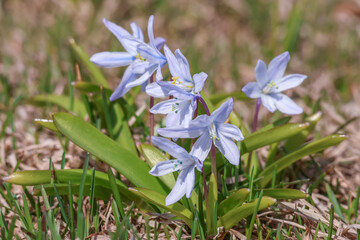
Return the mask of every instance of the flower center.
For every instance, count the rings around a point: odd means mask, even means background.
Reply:
[[[219,137],[218,139],[216,132],[216,128],[214,124],[213,123],[207,128],[209,128],[210,138],[213,140],[219,141]]]
[[[141,54],[137,54],[136,57],[136,59],[138,59],[142,61],[146,61],[147,60],[139,55]]]
[[[176,115],[178,113],[179,105],[181,104],[177,103],[173,103],[175,104],[172,104],[172,111],[175,111]]]
[[[175,76],[171,77],[171,82],[174,86],[175,85],[180,88],[188,92],[194,88],[194,84],[193,83],[186,80],[182,81],[180,81],[180,76]]]
[[[274,82],[272,81],[271,81],[263,88],[262,92],[265,94],[268,94],[272,91],[273,87],[278,88]]]

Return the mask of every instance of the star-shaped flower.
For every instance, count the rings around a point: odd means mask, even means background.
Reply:
[[[198,171],[202,171],[203,163],[194,155],[190,154],[184,149],[173,142],[164,138],[152,136],[152,143],[175,158],[174,160],[163,161],[158,163],[151,169],[149,173],[155,176],[162,176],[169,173],[176,171],[180,171],[179,175],[173,188],[169,195],[166,198],[165,202],[166,206],[170,205],[176,202],[182,198],[186,194],[186,198],[190,198],[195,182],[195,167]]]
[[[98,66],[108,68],[125,66],[129,65],[125,71],[121,82],[111,96],[109,100],[113,101],[121,97],[129,91],[133,87],[140,85],[142,85],[143,90],[146,86],[148,80],[154,73],[157,69],[156,80],[162,80],[161,68],[166,64],[166,57],[159,51],[166,40],[162,38],[154,38],[153,29],[153,23],[154,17],[150,16],[148,24],[149,45],[145,43],[143,34],[139,26],[135,23],[130,24],[134,35],[132,35],[121,27],[105,19],[103,21],[105,25],[118,39],[123,46],[126,52],[101,52],[95,54],[89,59]]]
[[[174,138],[194,138],[199,137],[195,143],[190,153],[190,154],[195,155],[202,161],[207,157],[213,143],[231,164],[238,165],[240,157],[239,149],[233,140],[240,141],[244,139],[244,138],[239,128],[232,124],[224,123],[232,111],[233,107],[233,99],[231,98],[224,103],[209,116],[207,115],[201,115],[190,122],[188,128],[180,127],[170,127],[157,129],[157,132],[162,136]]]
[[[301,84],[307,77],[306,75],[296,74],[292,74],[285,76],[283,76],[290,58],[289,52],[286,52],[274,58],[270,63],[268,67],[266,65],[262,60],[259,60],[255,69],[256,82],[249,82],[242,90],[249,98],[260,98],[264,106],[271,112],[278,110],[283,113],[288,114],[299,114],[303,112],[302,108],[298,106],[295,102],[281,92],[288,89],[293,88]]]
[[[165,44],[164,50],[172,77],[172,81],[157,81],[147,86],[146,91],[150,96],[157,97],[173,96],[175,98],[164,101],[157,104],[149,111],[158,114],[167,114],[166,121],[165,119],[166,126],[182,126],[187,127],[189,123],[192,119],[197,106],[197,94],[202,90],[205,81],[207,77],[206,73],[202,72],[191,77],[189,65],[187,60],[178,48],[174,55],[169,48]]]

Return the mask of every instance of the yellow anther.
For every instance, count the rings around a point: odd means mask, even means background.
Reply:
[[[144,58],[139,55],[141,54],[137,54],[136,57],[136,59],[139,59],[144,61],[145,59]]]
[[[194,87],[192,86],[185,86],[188,88],[192,89]]]
[[[179,76],[175,76],[171,78],[173,79],[172,80],[176,81],[176,80],[180,78]]]

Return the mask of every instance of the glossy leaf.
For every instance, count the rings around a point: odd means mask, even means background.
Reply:
[[[57,184],[68,184],[70,180],[73,185],[80,185],[83,172],[83,169],[67,169],[65,170],[56,170],[54,176],[52,171],[48,170],[33,170],[21,171],[15,172],[3,178],[4,181],[14,184],[25,186],[29,186],[44,185],[49,184],[53,181]],[[120,180],[116,179],[116,184],[119,188],[119,192],[130,202],[134,201],[139,208],[146,209],[150,209],[143,203],[144,202],[140,199],[130,191],[129,191],[127,186],[123,183]],[[108,179],[108,175],[104,173],[99,171],[95,171],[95,186],[98,187],[98,186],[112,190],[111,189]],[[91,182],[92,170],[87,170],[86,174],[85,185],[91,187]],[[64,195],[68,195],[67,191]],[[48,187],[54,187],[52,185]],[[68,191],[68,188],[65,189]]]
[[[240,221],[245,218],[253,214],[255,208],[256,206],[257,200],[256,198],[253,202],[244,204],[235,208],[234,208],[228,212],[218,220],[218,227],[223,225],[225,229],[228,230],[230,229]],[[259,211],[260,211],[276,203],[276,199],[268,197],[263,197],[261,200],[259,207]]]
[[[69,42],[76,55],[83,64],[84,64],[91,75],[93,80],[101,85],[105,87],[108,87],[108,84],[105,78],[97,66],[90,61],[90,58],[86,52],[78,45],[76,43],[74,40],[75,39],[70,39]]]
[[[177,202],[168,206],[165,206],[165,202],[166,196],[162,194],[152,190],[143,188],[129,188],[129,190],[140,197],[141,197],[155,205],[167,210],[178,217],[182,220],[190,227],[191,227],[193,214],[192,216],[192,214],[188,209],[179,203]]]
[[[112,193],[111,189],[103,187],[103,186],[96,185],[95,188],[94,197],[97,199],[104,200],[102,201],[108,202],[110,199]],[[55,184],[56,187],[59,193],[59,195],[68,195],[68,184],[63,183],[65,184]],[[43,185],[40,186],[43,186],[48,196],[55,196],[54,184],[47,184]],[[79,195],[80,185],[78,184],[72,184],[72,193],[75,195]],[[84,190],[83,195],[86,196],[90,196],[91,191],[90,188],[91,185],[84,185]],[[40,196],[41,194],[41,188],[39,185],[34,187],[34,195],[36,196]]]
[[[304,143],[315,128],[322,115],[321,112],[318,112],[306,118],[305,121],[309,123],[309,127],[305,129],[304,130],[288,139],[284,145],[284,149],[285,148],[287,152],[290,152],[297,148]]]
[[[233,193],[226,199],[222,201],[219,205],[218,210],[218,215],[221,216],[225,215],[226,213],[239,206],[243,204],[243,202],[247,199],[250,192],[250,190],[246,188],[244,189],[240,189]]]
[[[127,150],[116,142],[102,133],[90,124],[79,118],[70,114],[64,113],[57,113],[52,116],[56,126],[60,132],[80,147],[89,152],[103,161],[125,176],[130,181],[136,186],[145,187],[166,194],[168,190],[157,178],[149,174],[150,169],[148,165],[133,153]]]
[[[290,123],[277,127],[275,127],[263,132],[257,133],[256,132],[246,137],[241,143],[241,153],[243,154],[252,151],[256,149],[288,138],[300,132],[308,127],[310,125],[307,123],[299,123],[301,124],[294,123]]]
[[[53,120],[43,119],[35,119],[34,122],[46,128],[55,132],[58,132],[58,130],[53,122]]]
[[[141,144],[141,148],[142,154],[145,158],[146,161],[150,167],[151,168],[161,161],[167,161],[168,159],[161,151],[154,147],[150,145],[146,144]],[[172,188],[175,184],[175,180],[174,175],[170,173],[159,177],[163,182],[165,184],[170,188]]]
[[[71,112],[70,106],[71,104],[71,99],[69,96],[61,95],[50,94],[46,95],[38,95],[28,100],[30,104],[38,106],[43,107],[50,103],[58,106],[70,112]],[[84,105],[79,100],[75,99],[74,100],[73,112],[82,118],[86,115],[86,110]]]
[[[281,189],[262,189],[263,191],[263,195],[277,199],[301,199],[308,198],[309,196],[309,195],[299,190],[293,189],[283,189],[279,188]],[[260,192],[262,190],[257,189],[256,192]]]
[[[277,173],[278,173],[295,162],[303,157],[323,150],[327,148],[338,144],[348,138],[345,135],[335,134],[307,144],[296,150],[290,153],[279,159],[264,169],[258,176],[263,176],[263,178],[260,182],[261,187],[265,187],[267,183],[271,180],[274,169],[276,168]]]

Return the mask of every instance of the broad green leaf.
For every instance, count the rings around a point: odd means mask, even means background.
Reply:
[[[240,189],[233,193],[226,199],[222,201],[219,205],[218,210],[218,215],[221,216],[225,215],[226,213],[235,208],[241,205],[247,199],[250,192],[250,190],[246,188],[247,189]]]
[[[282,118],[272,123],[265,126],[260,129],[259,129],[253,134],[256,134],[266,131],[275,127],[280,126],[286,124],[290,121],[291,117],[286,117]]]
[[[14,184],[26,186],[46,185],[51,183],[54,177],[55,184],[68,184],[70,180],[72,184],[77,185],[81,184],[82,173],[83,175],[83,169],[68,169],[64,170],[57,170],[53,172],[49,170],[33,170],[21,171],[15,172],[10,175],[3,178],[4,181]],[[129,191],[127,186],[123,183],[120,180],[116,179],[116,183],[118,187],[121,194],[129,201],[134,201],[138,207],[145,209],[149,209],[139,198],[130,191]],[[108,175],[104,173],[99,171],[95,171],[95,185],[110,189],[111,189],[108,179]],[[91,186],[91,182],[92,170],[87,170],[86,174],[85,185]],[[67,195],[68,193],[64,194]]]
[[[35,119],[34,122],[46,128],[55,132],[58,132],[58,130],[53,122],[53,120],[43,119]]]
[[[284,149],[285,148],[287,152],[290,152],[297,148],[305,142],[308,137],[312,132],[315,128],[318,122],[321,118],[321,112],[318,112],[306,118],[305,121],[309,123],[309,127],[305,129],[304,130],[288,139],[284,145]]]
[[[230,229],[240,221],[245,218],[253,214],[254,210],[256,206],[257,199],[256,198],[253,202],[244,204],[235,208],[234,208],[228,212],[218,220],[218,227],[223,225],[225,229],[228,230]],[[260,202],[259,211],[260,211],[268,207],[273,205],[276,201],[276,199],[268,197],[263,197]]]
[[[267,183],[271,180],[274,169],[276,168],[278,173],[295,162],[303,157],[323,150],[327,148],[338,144],[348,138],[345,135],[335,134],[330,136],[329,136],[313,142],[309,143],[290,153],[279,159],[272,164],[265,168],[259,175],[259,177],[263,176],[263,178],[260,182],[261,187],[265,187]]]
[[[309,195],[299,190],[293,189],[262,189],[263,190],[263,195],[277,199],[301,199],[308,198],[309,196]],[[260,192],[262,190],[257,188],[256,192]]]
[[[50,103],[58,106],[70,112],[71,99],[69,96],[61,95],[50,94],[46,95],[38,95],[28,100],[30,104],[38,106],[43,107]],[[74,105],[73,112],[82,118],[86,115],[86,110],[84,105],[79,100],[75,99],[74,100]]]
[[[241,142],[241,154],[243,154],[252,151],[256,149],[288,138],[300,132],[308,127],[310,125],[307,123],[299,123],[301,124],[294,123],[290,123],[288,124],[282,125],[278,127],[275,127],[263,132],[257,133],[256,132],[250,135]]]
[[[237,100],[249,100],[249,99],[245,94],[244,92],[240,91],[237,92],[227,93],[213,94],[209,96],[209,100],[215,105],[225,99],[231,97]]]
[[[100,85],[93,83],[82,81],[76,81],[78,82],[74,82],[73,85],[76,89],[83,93],[89,94],[90,93],[99,93],[101,92],[101,88]],[[113,92],[113,91],[107,88],[104,88],[104,90],[106,93],[106,94],[110,96]]]
[[[206,209],[206,218],[207,222],[206,223],[207,229],[207,233],[209,234],[213,232],[214,232],[213,220],[214,216],[214,211],[217,200],[218,193],[217,186],[217,182],[215,177],[213,173],[212,173],[210,177],[208,195],[208,203]]]
[[[148,165],[133,153],[127,150],[116,142],[102,133],[90,124],[79,118],[70,114],[64,113],[57,113],[52,116],[56,126],[60,132],[80,147],[89,152],[103,161],[125,176],[130,181],[136,186],[145,187],[166,194],[168,189],[155,177],[149,174],[150,169]]]
[[[70,39],[69,42],[72,48],[82,63],[84,64],[91,75],[94,81],[98,83],[106,88],[108,87],[108,84],[105,78],[97,66],[90,61],[90,58],[86,52],[78,45],[76,43],[74,40],[75,39]]]
[[[110,199],[112,193],[111,189],[102,186],[96,185],[95,188],[94,197],[97,199],[104,200],[102,201],[108,202]],[[34,195],[36,196],[40,196],[41,194],[41,186],[43,186],[48,196],[55,196],[54,184],[46,184],[40,186],[38,185],[34,187]],[[68,195],[68,184],[62,183],[64,184],[55,184],[57,189],[59,193],[59,195]],[[75,195],[79,195],[80,185],[78,184],[72,184],[72,193]],[[86,185],[84,186],[84,190],[83,195],[86,196],[90,196],[91,190],[90,191],[91,185]]]
[[[165,202],[166,196],[162,194],[152,190],[143,188],[129,188],[129,190],[135,194],[156,205],[164,209],[169,211],[173,214],[180,218],[182,220],[190,227],[191,227],[193,214],[192,216],[192,214],[188,209],[179,203],[177,202],[168,206],[165,206]]]
[[[151,168],[155,166],[158,163],[162,161],[166,161],[168,160],[164,154],[159,150],[156,148],[150,145],[146,144],[141,144],[141,148],[142,154],[150,167]],[[173,187],[175,184],[175,179],[173,174],[167,174],[159,177],[163,182],[165,184],[170,188],[174,188]]]
[[[122,146],[133,153],[133,154],[137,154],[137,152],[134,141],[133,140],[131,131],[128,125],[128,122],[125,116],[125,114],[123,110],[120,105],[115,103],[111,103],[110,113],[112,118],[113,128],[114,137],[116,142],[117,142]]]

